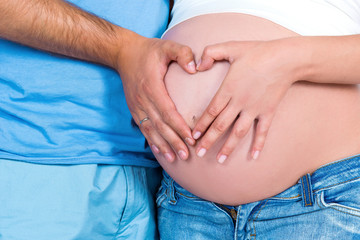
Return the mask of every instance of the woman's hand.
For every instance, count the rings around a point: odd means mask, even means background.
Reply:
[[[195,139],[202,137],[198,144],[196,151],[199,157],[204,156],[206,152],[223,133],[234,123],[234,125],[230,135],[221,149],[217,156],[217,160],[222,164],[232,152],[240,140],[246,135],[253,124],[255,124],[255,137],[252,146],[251,153],[252,159],[257,159],[264,146],[266,137],[278,105],[292,84],[299,79],[301,68],[301,53],[296,45],[286,39],[281,40],[267,41],[235,42],[227,42],[206,47],[200,61],[197,66],[198,71],[204,71],[211,68],[215,61],[227,60],[230,64],[230,68],[221,86],[205,111],[198,121],[192,132]]]
[[[167,160],[171,162],[175,159],[174,149],[179,156],[183,160],[187,159],[189,154],[188,149],[184,142],[184,139],[189,145],[194,145],[195,141],[192,137],[191,130],[177,111],[175,106],[168,94],[164,82],[164,77],[171,61],[176,61],[183,69],[189,73],[196,73],[195,64],[193,58],[193,54],[190,48],[168,40],[152,39],[142,37],[134,34],[124,46],[120,53],[118,64],[118,70],[122,79],[127,103],[131,113],[154,152],[163,154]],[[145,118],[149,119],[141,122]]]

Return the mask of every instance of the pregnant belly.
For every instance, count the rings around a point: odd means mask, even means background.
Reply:
[[[193,147],[190,147],[190,157],[186,162],[178,159],[173,163],[168,163],[161,155],[155,155],[162,166],[176,182],[186,189],[202,198],[219,203],[235,205],[259,200],[276,195],[297,182],[302,175],[313,171],[322,165],[338,159],[360,153],[360,99],[358,85],[337,85],[315,84],[300,82],[292,86],[278,108],[267,138],[264,150],[256,161],[250,159],[249,152],[253,139],[254,132],[253,127],[237,146],[236,150],[231,154],[224,164],[219,164],[216,160],[216,155],[225,141],[229,131],[211,148],[203,158],[197,157]],[[229,13],[203,15],[193,18],[179,24],[168,31],[164,37],[191,47],[198,60],[205,45],[232,40],[267,40],[294,36],[298,34],[265,19],[244,14]],[[167,89],[177,108],[191,128],[205,109],[226,75],[229,66],[228,62],[218,62],[210,71],[190,75],[186,73],[175,63],[171,65],[165,79]]]

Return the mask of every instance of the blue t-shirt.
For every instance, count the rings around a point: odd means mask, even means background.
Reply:
[[[103,66],[52,54],[0,39],[0,159],[14,160],[45,164],[83,164],[94,163],[132,165],[154,167],[158,165],[149,149],[144,147],[145,140],[141,133],[138,129],[131,126],[131,115],[128,109],[123,91],[121,80],[116,71]],[[74,4],[107,20],[122,27],[132,30],[146,37],[160,37],[166,27],[168,19],[169,3],[165,0],[71,0]]]

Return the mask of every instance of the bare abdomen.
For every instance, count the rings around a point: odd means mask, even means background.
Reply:
[[[305,83],[296,83],[288,92],[278,109],[266,141],[265,147],[258,160],[252,161],[249,157],[249,151],[253,138],[252,129],[239,144],[223,165],[216,162],[216,155],[225,140],[226,136],[219,140],[213,148],[208,151],[204,158],[198,158],[194,152],[194,148],[190,148],[190,159],[186,161],[178,159],[173,163],[167,163],[163,157],[157,156],[158,160],[165,170],[183,187],[198,196],[219,203],[235,205],[260,200],[277,194],[296,183],[299,178],[306,173],[311,172],[320,166],[338,159],[360,153],[360,94],[357,85],[325,85]],[[164,37],[190,46],[198,59],[206,45],[233,40],[267,40],[292,36],[296,34],[276,24],[264,19],[244,14],[230,13],[201,15],[188,20],[172,28]],[[204,110],[221,83],[229,67],[228,63],[222,62],[216,64],[214,68],[206,72],[190,75],[186,73],[176,64],[171,64],[165,80],[168,91],[178,110],[191,127]]]

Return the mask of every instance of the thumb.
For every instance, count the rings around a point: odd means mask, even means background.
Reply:
[[[206,47],[205,47],[200,60],[197,65],[197,70],[200,71],[205,71],[211,68],[213,65],[215,61],[228,60],[229,60],[230,56],[229,51],[229,43],[222,43],[220,44],[211,45]]]

